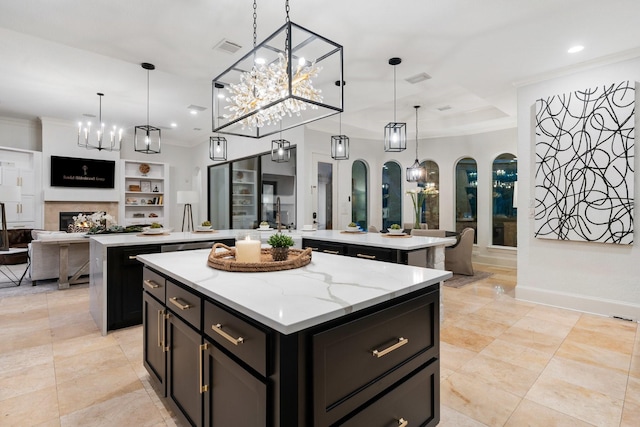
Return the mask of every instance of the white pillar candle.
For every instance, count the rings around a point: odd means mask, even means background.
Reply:
[[[260,240],[251,240],[248,235],[244,240],[236,240],[236,261],[240,263],[257,263],[261,262],[261,244]]]

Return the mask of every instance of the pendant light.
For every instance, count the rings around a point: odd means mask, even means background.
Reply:
[[[349,139],[346,135],[342,135],[341,128],[341,113],[339,119],[340,120],[339,135],[335,135],[331,136],[331,157],[336,160],[349,160]]]
[[[343,78],[343,47],[319,34],[297,25],[290,20],[289,0],[285,1],[286,20],[284,25],[261,43],[257,44],[257,4],[253,0],[253,49],[219,75],[213,79],[213,96],[224,95],[221,99],[219,110],[214,103],[213,132],[256,138],[276,134],[280,131],[309,123],[343,111],[343,86],[333,87],[330,77]],[[221,83],[224,88],[219,88],[215,83]]]
[[[89,149],[95,149],[99,151],[120,151],[121,142],[122,142],[123,129],[121,127],[118,132],[116,125],[115,124],[110,132],[109,144],[104,146],[103,142],[105,130],[105,125],[102,121],[101,113],[102,109],[101,109],[103,93],[96,93],[99,97],[99,121],[98,128],[96,131],[96,141],[92,143],[91,123],[89,120],[83,130],[83,123],[79,122],[78,133],[78,138],[77,145]]]
[[[227,139],[218,135],[210,137],[209,146],[209,158],[214,161],[227,161]],[[220,89],[224,87],[221,83],[214,83],[214,87]],[[215,104],[219,104],[219,95],[216,100]]]
[[[280,139],[272,140],[271,160],[278,163],[288,162],[290,159],[290,142],[282,138],[282,130],[280,130]]]
[[[426,173],[425,169],[421,167],[418,157],[418,110],[421,106],[414,106],[416,113],[416,158],[414,164],[410,167],[406,169],[406,180],[409,182],[419,182],[424,180]]]
[[[161,132],[160,128],[149,125],[149,72],[155,69],[155,65],[148,63],[142,63],[141,65],[143,69],[147,70],[147,124],[145,125],[135,126],[134,131],[134,151],[149,154],[159,154],[161,151]]]
[[[394,121],[389,123],[385,126],[384,145],[384,152],[398,152],[406,150],[406,123],[400,123],[396,122],[396,66],[402,62],[401,58],[394,57],[389,59],[389,64],[393,66],[394,72]]]

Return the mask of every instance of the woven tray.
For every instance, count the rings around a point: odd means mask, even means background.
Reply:
[[[409,234],[396,234],[384,233],[380,235],[383,237],[392,238],[410,238],[413,236]]]
[[[265,272],[278,271],[299,268],[304,266],[310,263],[312,255],[311,256],[312,249],[308,248],[304,250],[290,248],[287,261],[273,261],[271,255],[270,248],[265,248],[261,249],[261,263],[238,263],[235,259],[235,248],[231,248],[221,243],[215,243],[208,257],[208,265],[213,268],[226,271],[239,272]],[[217,251],[218,247],[226,249],[225,251]]]

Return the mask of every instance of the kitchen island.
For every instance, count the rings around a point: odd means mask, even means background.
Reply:
[[[181,416],[192,425],[230,425],[245,426],[414,425],[435,426],[439,421],[439,283],[452,275],[448,272],[411,266],[315,253],[309,265],[298,269],[265,273],[235,273],[216,270],[207,266],[208,249],[184,252],[138,255],[138,260],[144,263],[144,362],[160,395],[165,396]]]
[[[142,265],[135,258],[141,254],[184,250],[210,246],[217,242],[222,242],[230,246],[234,245],[236,235],[248,230],[220,230],[213,232],[173,232],[160,235],[142,235],[138,233],[121,233],[90,236],[90,313],[104,336],[112,330],[142,323],[142,297],[140,289],[142,274]],[[444,248],[455,243],[455,239],[426,237],[394,238],[384,237],[378,233],[347,234],[337,230],[330,230],[306,232],[289,232],[283,229],[283,233],[291,234],[297,248],[312,246],[322,252],[359,256],[398,263],[444,270]],[[264,244],[275,230],[268,231],[256,231]]]

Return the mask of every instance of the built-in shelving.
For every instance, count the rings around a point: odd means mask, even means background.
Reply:
[[[168,207],[169,185],[169,166],[164,163],[126,160],[122,160],[121,170],[123,175],[121,181],[123,186],[121,194],[119,213],[119,224],[124,226],[137,225],[148,225],[154,222],[160,223],[164,226],[169,226],[169,211]]]

